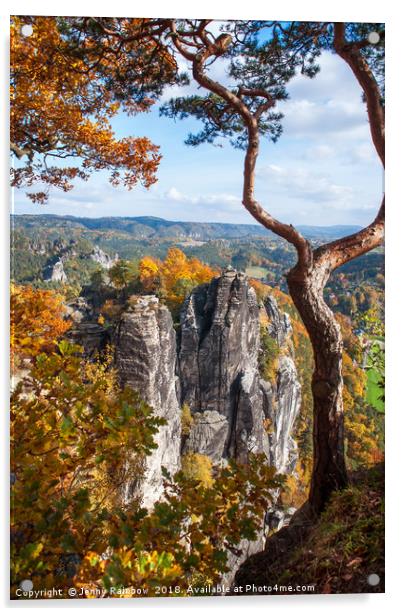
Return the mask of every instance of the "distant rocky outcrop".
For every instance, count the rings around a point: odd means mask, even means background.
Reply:
[[[47,255],[49,251],[49,243],[44,241],[36,240],[32,240],[28,239],[27,242],[27,246],[28,248],[33,254],[38,255]]]
[[[113,259],[96,244],[91,252],[86,248],[82,249],[75,240],[66,241],[62,239],[58,239],[49,244],[47,252],[51,254],[44,267],[42,273],[43,281],[60,282],[67,282],[68,278],[64,267],[70,259],[79,259],[85,261],[93,261],[102,267],[103,269],[108,270],[117,262],[119,257],[117,253]],[[46,254],[44,245],[38,243],[37,254]]]
[[[112,341],[115,347],[115,362],[121,384],[128,385],[139,392],[142,397],[154,410],[155,414],[165,419],[167,423],[160,427],[155,439],[157,447],[146,460],[146,468],[143,478],[134,477],[124,488],[124,498],[126,502],[140,494],[144,507],[150,507],[163,493],[162,465],[171,473],[175,473],[180,467],[181,412],[176,393],[175,373],[176,355],[176,339],[171,315],[168,309],[153,296],[138,296],[135,301],[131,301],[131,307],[122,314],[115,331]]]
[[[118,260],[118,256],[117,253],[113,259],[98,246],[96,245],[90,255],[90,258],[97,263],[107,270],[111,268]]]
[[[60,282],[67,282],[67,276],[64,270],[63,263],[61,259],[57,259],[46,266],[43,272],[43,281]]]

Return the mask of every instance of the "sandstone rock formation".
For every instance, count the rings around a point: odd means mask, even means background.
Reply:
[[[268,296],[264,302],[264,308],[269,320],[268,331],[280,347],[280,354],[278,358],[276,377],[274,383],[261,382],[262,389],[264,394],[264,405],[265,413],[271,424],[271,429],[269,435],[269,455],[270,463],[275,466],[280,473],[292,473],[295,467],[297,459],[297,446],[292,436],[295,422],[299,412],[301,401],[301,388],[298,378],[297,370],[293,359],[292,330],[291,321],[289,315],[279,310],[276,300],[273,296]]]
[[[193,429],[197,435],[192,434],[184,446],[200,453],[199,442],[203,451],[210,450],[212,441],[216,439],[216,428],[219,433],[219,452],[222,458],[234,457],[244,461],[250,451],[267,453],[267,442],[263,428],[263,397],[259,386],[258,363],[259,341],[259,309],[255,292],[249,285],[245,275],[228,268],[223,272],[222,276],[196,288],[185,301],[181,314],[180,341],[178,355],[178,368],[180,380],[181,404],[187,403],[194,414],[203,413],[202,422],[196,421]],[[226,428],[223,433],[221,426],[224,419]],[[216,450],[211,457],[216,460]],[[221,420],[216,422],[216,416]]]
[[[122,314],[112,341],[115,347],[115,361],[122,386],[126,384],[139,392],[142,397],[154,410],[156,414],[166,420],[167,424],[160,427],[155,439],[157,447],[147,459],[144,478],[133,477],[131,483],[125,487],[125,500],[129,501],[138,490],[139,485],[143,505],[150,508],[161,495],[163,490],[162,479],[162,465],[171,473],[176,473],[180,465],[181,413],[177,398],[175,385],[176,341],[171,314],[165,306],[161,305],[155,296],[138,296],[135,304],[131,300],[131,308]]]
[[[194,289],[185,302],[181,311],[178,345],[170,311],[153,296],[133,296],[113,328],[108,330],[95,322],[97,310],[93,297],[70,303],[69,310],[76,324],[70,335],[85,348],[85,352],[90,355],[111,341],[115,349],[115,363],[122,385],[127,384],[139,392],[157,414],[167,420],[155,437],[157,448],[147,459],[143,477],[132,477],[123,489],[123,498],[127,503],[133,498],[141,497],[144,507],[151,507],[163,493],[162,465],[172,474],[179,469],[181,453],[196,452],[208,456],[214,464],[225,464],[230,457],[245,462],[251,452],[264,453],[268,464],[276,467],[279,472],[292,473],[297,460],[296,444],[292,436],[301,398],[300,386],[292,354],[290,317],[281,311],[273,297],[266,298],[264,305],[259,305],[254,291],[245,275],[228,267],[219,277]],[[259,372],[261,314],[280,350],[275,367],[275,376],[269,382],[262,379]],[[250,555],[263,549],[265,535],[262,531],[255,541],[242,541],[239,547],[243,553],[228,554],[229,571],[221,581],[230,585],[238,568]],[[185,403],[190,406],[193,421],[189,434],[181,441],[181,406]],[[269,526],[277,512],[274,507],[267,513]]]
[[[93,307],[84,297],[79,297],[69,302],[66,306],[66,315],[72,320],[72,326],[67,333],[67,338],[72,342],[81,346],[86,357],[93,357],[100,351],[104,350],[107,345],[110,344],[110,335],[106,328],[101,325],[97,322],[97,316],[94,314]]]
[[[84,321],[90,321],[92,316],[92,307],[88,301],[84,297],[80,296],[70,301],[66,305],[66,313],[72,320],[76,324],[80,323]]]
[[[295,365],[291,355],[291,326],[289,316],[280,311],[274,298],[267,298],[265,306],[259,307],[256,296],[245,275],[228,268],[210,283],[197,287],[186,300],[180,315],[180,336],[178,354],[178,371],[180,379],[181,404],[187,403],[195,419],[184,445],[184,450],[208,455],[215,464],[231,458],[245,462],[251,452],[265,454],[269,464],[276,467],[279,472],[293,472],[297,460],[296,445],[291,435],[300,406],[301,393]],[[262,380],[259,373],[260,334],[260,311],[266,311],[269,332],[280,348],[275,378],[272,383]],[[263,549],[265,536],[262,530],[255,541],[242,541],[239,547],[241,553],[228,553],[229,572],[223,575],[222,583],[231,585],[236,570],[249,556]]]
[[[297,460],[297,446],[292,436],[295,422],[299,412],[301,401],[301,389],[294,361],[289,355],[282,355],[279,359],[276,382],[275,400],[273,406],[268,414],[273,424],[273,429],[269,437],[269,447],[271,463],[275,466],[280,473],[293,473]]]
[[[268,326],[269,333],[276,341],[279,346],[283,347],[292,331],[292,329],[289,315],[279,310],[276,299],[272,296],[268,296],[264,301],[264,305],[269,321],[269,328]]]
[[[213,463],[217,463],[221,461],[224,451],[224,446],[228,435],[229,425],[227,418],[216,411],[206,411],[202,413],[196,413],[193,415],[194,423],[188,438],[185,443],[184,451],[195,452],[206,455],[211,459]]]
[[[107,270],[111,268],[118,260],[118,256],[117,253],[113,259],[98,246],[96,244],[90,256],[90,258],[97,263]]]
[[[289,316],[280,311],[274,298],[267,298],[265,306],[259,307],[256,296],[245,275],[228,268],[220,277],[207,284],[197,287],[185,301],[181,314],[180,341],[178,353],[178,368],[180,380],[181,404],[187,402],[196,420],[185,445],[185,450],[208,454],[215,463],[219,457],[246,461],[249,452],[265,453],[269,462],[281,472],[292,472],[296,462],[296,445],[291,435],[300,406],[301,396],[300,387],[294,362],[291,356],[291,346],[288,342],[292,331]],[[259,320],[261,310],[266,310],[269,323],[268,330],[280,347],[276,377],[271,384],[259,378],[258,355],[260,351]],[[268,433],[265,428],[264,419],[269,420],[272,429]]]
[[[130,299],[130,307],[123,312],[113,332],[94,322],[96,312],[91,303],[81,298],[68,306],[76,325],[69,335],[84,347],[86,354],[91,355],[111,341],[115,348],[115,362],[121,383],[130,385],[153,407],[156,413],[167,420],[167,426],[161,427],[156,438],[158,447],[147,460],[146,472],[143,478],[134,477],[125,488],[125,500],[141,495],[145,506],[150,507],[162,494],[162,464],[173,474],[180,467],[180,453],[195,452],[208,456],[214,464],[225,463],[230,457],[245,462],[250,452],[264,453],[268,463],[276,467],[279,472],[292,473],[297,460],[296,444],[292,435],[300,404],[301,393],[291,349],[291,324],[288,315],[281,312],[273,298],[267,298],[264,305],[258,306],[256,295],[245,275],[229,268],[208,284],[200,285],[189,295],[182,308],[177,349],[175,333],[170,312],[154,296],[139,296]],[[266,311],[269,332],[280,347],[275,376],[271,382],[264,381],[259,374],[260,334],[260,311]],[[181,442],[181,408],[185,402],[189,405],[194,420],[189,435]],[[260,540],[246,547],[244,553],[260,549]],[[240,562],[234,559],[233,570]]]
[[[74,344],[79,344],[83,349],[85,357],[94,357],[101,351],[105,349],[110,342],[110,338],[108,333],[103,326],[92,322],[82,322],[73,327],[68,331],[67,336]]]
[[[65,272],[62,260],[58,259],[53,263],[47,265],[43,273],[43,278],[45,281],[60,282],[67,282],[67,276]]]

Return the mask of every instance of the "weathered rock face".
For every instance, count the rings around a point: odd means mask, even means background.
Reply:
[[[67,276],[64,270],[63,263],[61,258],[54,263],[47,265],[43,273],[43,279],[46,281],[67,282]]]
[[[273,296],[268,296],[264,302],[264,307],[270,321],[269,326],[269,333],[276,341],[280,347],[283,347],[288,337],[291,333],[292,329],[289,315],[280,311],[278,307],[277,302]]]
[[[115,346],[115,361],[122,386],[126,384],[139,392],[141,396],[154,410],[156,414],[166,420],[167,424],[160,427],[155,439],[158,448],[147,458],[144,476],[139,482],[143,506],[150,507],[161,496],[163,488],[161,466],[166,467],[169,472],[173,473],[177,471],[180,465],[181,413],[177,398],[175,384],[176,342],[171,315],[167,308],[159,304],[158,299],[152,296],[138,296],[136,303],[122,315],[112,341]],[[127,502],[138,492],[138,477],[133,477],[131,482],[125,487],[125,498]]]
[[[194,420],[190,433],[183,444],[183,453],[194,452],[206,455],[216,464],[229,457],[245,462],[250,452],[265,453],[268,463],[276,467],[279,472],[292,473],[297,459],[297,450],[292,435],[300,404],[301,393],[291,349],[291,324],[288,315],[282,313],[273,298],[268,298],[263,306],[259,307],[254,291],[249,285],[246,276],[229,269],[210,283],[197,287],[186,300],[182,310],[177,363],[175,334],[170,313],[154,296],[139,296],[122,315],[113,335],[95,321],[93,304],[82,298],[69,304],[69,312],[75,323],[69,337],[83,346],[87,355],[91,356],[110,342],[115,346],[116,365],[122,384],[128,383],[169,423],[160,429],[157,438],[158,448],[150,457],[141,489],[146,506],[161,495],[162,486],[161,465],[173,472],[178,469],[180,456],[181,404],[188,403]],[[260,351],[260,312],[265,310],[268,318],[268,331],[280,346],[275,378],[270,382],[264,381],[259,375],[258,358]],[[128,500],[138,484],[138,477],[125,489]],[[178,377],[174,376],[176,363]]]
[[[218,463],[223,456],[225,443],[229,432],[229,424],[227,418],[216,411],[206,411],[202,413],[196,413],[193,415],[194,423],[188,438],[185,443],[184,451],[197,452],[208,456],[214,463]]]
[[[288,315],[281,313],[274,298],[268,298],[263,306],[259,306],[254,290],[250,286],[246,276],[229,268],[210,283],[197,287],[185,301],[180,318],[180,333],[178,349],[170,311],[153,296],[130,297],[130,307],[123,312],[111,338],[115,351],[115,363],[122,385],[127,384],[140,393],[157,414],[167,421],[155,437],[157,448],[147,459],[143,477],[132,477],[124,488],[124,502],[140,497],[145,507],[151,507],[163,492],[161,467],[165,466],[172,475],[180,467],[181,431],[181,405],[186,402],[191,409],[193,424],[183,443],[183,453],[194,452],[207,455],[216,466],[230,458],[245,462],[251,452],[264,453],[269,464],[276,467],[279,472],[292,473],[297,460],[296,446],[292,435],[300,404],[301,392],[292,355],[291,324]],[[74,336],[90,354],[110,340],[110,334],[101,326],[93,322],[97,313],[93,303],[82,298],[68,306],[75,323]],[[270,383],[261,378],[259,368],[261,311],[266,311],[269,333],[280,347],[274,379]],[[230,584],[238,567],[248,556],[263,549],[264,535],[262,529],[255,541],[242,541],[239,547],[242,553],[228,554],[229,572],[223,576],[222,582]],[[274,528],[277,511],[272,507],[267,525]]]
[[[79,344],[83,349],[85,357],[94,357],[101,351],[105,349],[110,342],[109,334],[104,327],[96,323],[90,322],[81,322],[83,323],[78,323],[68,331],[67,336],[74,344]]]
[[[268,329],[269,333],[277,342],[281,350],[278,360],[276,378],[273,383],[261,382],[264,398],[264,406],[266,417],[270,420],[271,428],[269,435],[269,449],[270,463],[275,466],[280,473],[293,473],[297,460],[297,446],[292,436],[294,425],[300,409],[301,399],[301,388],[298,378],[297,370],[293,358],[293,349],[291,337],[292,329],[289,315],[280,311],[274,297],[270,296],[265,299],[264,305],[269,321]]]
[[[90,258],[94,261],[99,264],[105,269],[109,269],[115,264],[118,259],[117,253],[113,259],[107,254],[98,246],[96,245],[93,251],[90,255]]]
[[[250,365],[243,373],[241,377],[236,409],[235,426],[232,431],[229,452],[229,456],[236,459],[241,462],[246,462],[249,453],[259,453],[264,452],[268,457],[269,453],[269,445],[267,435],[264,428],[265,410],[263,404],[263,396],[260,384],[259,371]]]
[[[232,552],[227,552],[227,566],[230,570],[223,574],[221,579],[221,583],[229,587],[232,585],[235,579],[235,575],[240,566],[250,557],[262,551],[264,547],[264,536],[261,532],[255,540],[251,541],[247,539],[242,539],[236,547],[239,551],[236,555]]]
[[[295,422],[299,412],[301,401],[301,387],[299,382],[296,368],[292,357],[284,355],[279,358],[279,364],[277,373],[275,402],[270,417],[273,423],[273,431],[270,440],[269,445],[271,460],[274,465],[280,473],[293,473],[297,460],[297,446],[292,436]]]
[[[216,429],[220,440],[211,456],[215,461],[218,456],[246,459],[249,451],[262,452],[267,446],[263,428],[263,397],[259,386],[258,365],[259,337],[259,309],[255,292],[248,284],[246,276],[231,269],[227,269],[210,283],[197,287],[187,299],[181,313],[181,335],[178,355],[181,397],[181,403],[188,403],[192,413],[203,414],[202,421],[197,421],[186,444],[186,449],[199,452],[213,449],[212,442],[216,443]]]
[[[72,320],[76,324],[80,323],[84,321],[90,321],[93,313],[92,307],[84,297],[80,296],[66,304],[66,313]]]
[[[196,420],[183,450],[207,454],[215,462],[220,458],[233,458],[244,462],[250,452],[264,452],[270,464],[276,467],[279,472],[292,472],[296,462],[296,445],[291,435],[300,406],[301,394],[297,373],[291,354],[290,335],[292,331],[289,315],[280,311],[274,298],[267,298],[264,307],[259,308],[254,290],[249,286],[246,276],[229,268],[209,284],[202,285],[195,289],[185,302],[181,314],[181,336],[178,354],[181,398],[181,403],[187,402]],[[269,323],[268,330],[281,349],[275,381],[271,383],[261,380],[258,369],[260,310],[266,310]],[[264,419],[269,419],[270,431],[265,430]]]
[[[66,314],[71,319],[73,324],[67,333],[67,338],[72,342],[81,346],[86,357],[93,357],[100,351],[104,350],[107,345],[110,344],[110,336],[106,328],[96,322],[96,317],[93,311],[93,308],[84,297],[80,297],[66,304]]]
[[[288,315],[280,311],[274,298],[267,298],[266,305],[259,308],[254,290],[249,286],[246,276],[228,268],[221,277],[195,289],[185,302],[181,314],[180,342],[178,353],[178,371],[180,379],[181,403],[189,404],[194,422],[184,446],[184,452],[190,451],[205,454],[216,464],[229,457],[245,463],[250,452],[259,453],[264,452],[269,464],[276,467],[279,472],[293,472],[296,462],[296,445],[291,435],[300,405],[300,387],[291,353],[291,325]],[[260,348],[260,310],[266,311],[269,333],[280,347],[275,380],[271,383],[261,380],[258,363]],[[228,553],[228,571],[222,578],[223,583],[230,585],[240,564],[252,554],[264,548],[264,534],[262,529],[255,541],[243,540],[239,546],[240,553]]]

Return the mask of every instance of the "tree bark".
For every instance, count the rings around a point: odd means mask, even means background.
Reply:
[[[259,120],[262,114],[275,104],[268,93],[262,89],[239,89],[237,94],[210,78],[205,72],[205,64],[209,57],[222,55],[205,31],[208,21],[203,20],[200,24],[197,34],[203,43],[192,45],[191,51],[185,45],[185,38],[179,36],[172,21],[173,40],[177,49],[192,65],[194,79],[203,87],[221,97],[241,117],[248,132],[248,142],[244,164],[243,205],[258,222],[293,245],[297,251],[298,263],[286,276],[291,297],[304,323],[312,344],[315,365],[312,382],[314,424],[313,428],[314,460],[309,502],[315,512],[319,513],[324,510],[332,492],[347,486],[347,476],[344,452],[344,433],[342,361],[343,344],[340,327],[331,311],[324,300],[323,291],[332,271],[349,261],[377,247],[382,243],[384,235],[384,195],[378,214],[371,224],[356,233],[321,246],[313,250],[308,240],[293,226],[279,221],[263,208],[255,197],[255,168],[259,150]],[[365,94],[372,139],[381,161],[384,165],[384,116],[379,89],[371,70],[356,46],[345,41],[345,24],[335,23],[334,49],[350,66]],[[248,96],[261,97],[265,99],[253,113],[241,98],[244,91]]]
[[[343,342],[340,328],[333,314],[323,299],[323,290],[330,272],[330,268],[318,264],[307,271],[295,267],[288,273],[287,278],[290,295],[304,323],[310,338],[313,350],[315,367],[312,379],[313,411],[313,470],[309,498],[309,502],[316,514],[323,511],[332,492],[347,486],[347,476],[344,452],[344,433],[342,361]]]

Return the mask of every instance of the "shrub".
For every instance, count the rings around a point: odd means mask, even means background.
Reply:
[[[263,378],[268,381],[272,381],[275,377],[277,369],[277,364],[280,348],[278,344],[270,334],[266,326],[262,326],[260,331],[261,349],[259,360],[259,367]]]
[[[194,422],[193,416],[192,416],[190,408],[188,404],[184,403],[181,414],[181,425],[182,435],[185,436],[189,436],[192,427]]]
[[[187,453],[182,458],[182,471],[185,477],[200,482],[205,488],[213,486],[212,467],[212,463],[209,456],[198,453]]]

